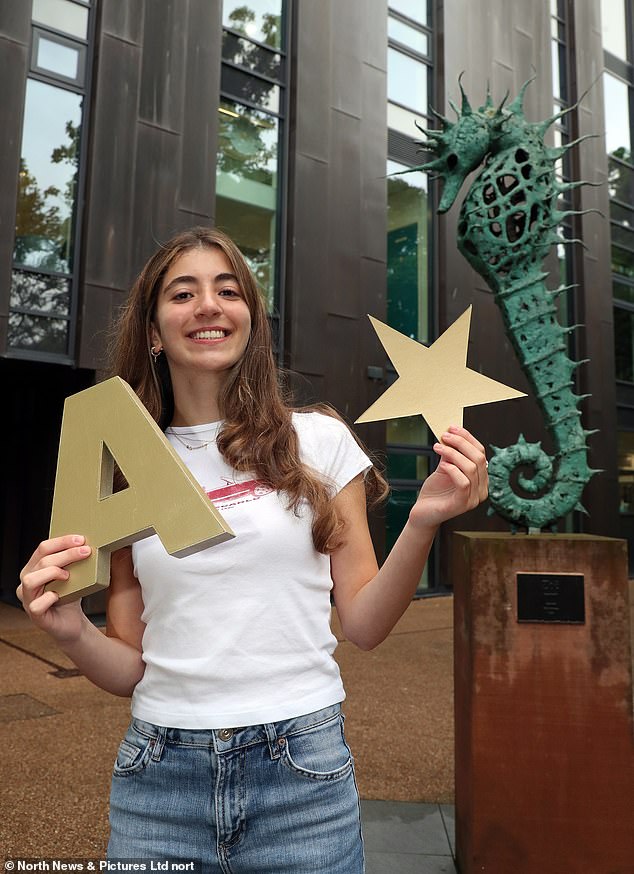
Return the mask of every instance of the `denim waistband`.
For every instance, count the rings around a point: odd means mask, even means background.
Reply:
[[[243,727],[228,727],[220,729],[189,729],[165,727],[156,725],[137,718],[132,718],[132,725],[137,732],[149,738],[155,739],[155,755],[159,755],[165,743],[193,747],[211,747],[218,753],[227,752],[260,743],[268,743],[272,753],[279,755],[279,744],[285,737],[314,728],[339,716],[341,711],[341,705],[337,703],[312,713],[276,722]]]

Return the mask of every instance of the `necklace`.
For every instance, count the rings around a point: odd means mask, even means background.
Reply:
[[[212,440],[204,442],[199,443],[199,445],[191,445],[181,438],[177,433],[172,430],[170,433],[187,449],[191,451],[199,450],[200,449],[204,449],[213,442]]]

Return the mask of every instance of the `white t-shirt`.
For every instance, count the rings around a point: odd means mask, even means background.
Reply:
[[[167,429],[166,436],[236,534],[234,539],[181,559],[170,556],[155,535],[132,545],[134,569],[142,588],[146,629],[143,636],[144,675],[132,695],[133,716],[163,726],[182,728],[234,727],[278,721],[308,713],[344,700],[345,695],[338,667],[332,656],[337,641],[330,629],[330,594],[332,587],[329,557],[316,552],[311,539],[312,510],[306,503],[297,515],[287,508],[285,497],[247,473],[237,473],[224,462],[214,442],[222,423]],[[299,438],[301,460],[332,484],[333,495],[372,464],[342,422],[320,413],[293,413],[293,423]],[[211,441],[206,448],[189,451],[173,435],[193,435],[192,443]]]

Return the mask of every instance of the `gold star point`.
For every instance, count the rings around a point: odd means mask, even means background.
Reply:
[[[498,402],[527,395],[467,367],[467,350],[472,308],[471,306],[428,348],[370,316],[371,321],[385,350],[399,375],[395,383],[355,421],[361,423],[421,414],[438,440],[451,425],[462,425],[464,407]]]

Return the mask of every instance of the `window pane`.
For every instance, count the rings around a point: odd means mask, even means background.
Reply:
[[[426,65],[394,49],[388,48],[388,99],[404,105],[422,113],[427,112],[427,69]]]
[[[82,96],[35,80],[28,80],[27,87],[20,167],[14,257],[15,263],[58,272],[69,272],[72,268],[72,229],[78,171],[78,153],[81,117]]]
[[[419,446],[426,446],[430,445],[430,436],[428,428],[422,416],[417,416],[403,417],[403,418],[388,420],[387,425],[387,444],[393,444]]]
[[[389,161],[387,169],[388,177],[387,304],[388,325],[417,340],[425,341],[429,340],[428,311],[428,275],[427,230],[428,214],[427,175],[420,171],[399,175],[389,175],[406,169],[403,165]]]
[[[634,204],[634,171],[629,167],[615,160],[609,160],[608,165],[609,170],[608,175],[608,185],[610,198],[618,200],[627,205]]]
[[[69,280],[44,274],[38,274],[25,271],[13,270],[10,303],[10,309],[23,309],[65,316],[69,315],[70,305],[70,284]]]
[[[429,458],[425,455],[418,455],[413,453],[388,451],[387,468],[387,476],[390,481],[397,480],[413,480],[421,482],[425,480],[429,473]]]
[[[46,25],[81,39],[87,39],[88,17],[88,9],[66,0],[33,0],[33,6],[32,17],[33,21]]]
[[[398,12],[405,16],[422,24],[428,24],[427,7],[427,0],[389,0],[388,5],[390,9]]]
[[[603,48],[623,60],[627,60],[626,35],[625,0],[601,0],[601,24]]]
[[[69,323],[65,320],[42,317],[36,317],[11,311],[8,322],[8,345],[13,348],[35,351],[41,351],[59,354],[66,354],[68,342],[68,327]]]
[[[615,307],[614,312],[614,323],[616,378],[630,382],[634,381],[634,312]]]
[[[393,39],[409,47],[422,54],[428,54],[428,39],[426,34],[390,16],[388,19],[388,36]]]
[[[634,432],[619,432],[617,436],[618,438],[618,469],[619,473],[620,513],[634,514]]]
[[[552,78],[553,96],[555,99],[565,101],[567,88],[566,89],[565,75],[566,65],[565,46],[556,40],[551,40],[551,46],[552,68]]]
[[[278,85],[274,85],[260,79],[227,66],[223,65],[221,73],[221,88],[222,92],[257,105],[272,112],[279,112],[279,97],[280,89]]]
[[[270,310],[273,305],[277,187],[278,121],[273,117],[229,101],[222,101],[219,112],[219,150],[217,164],[217,179],[216,224],[230,235],[246,257],[256,277],[267,294]]]
[[[281,49],[281,22],[282,0],[246,0],[223,0],[223,25],[237,31],[252,39]]]
[[[634,279],[634,253],[623,249],[613,244],[611,248],[612,262],[612,272]]]
[[[629,160],[631,152],[630,127],[628,92],[627,84],[606,72],[603,77],[604,89],[606,146],[608,152],[624,160]]]
[[[634,209],[618,203],[613,200],[610,203],[610,218],[615,221],[617,221],[624,226],[634,229]]]
[[[269,51],[243,38],[224,30],[222,55],[224,60],[246,68],[254,72],[262,74],[274,79],[279,79],[281,74],[281,56],[275,52]]]
[[[78,79],[79,50],[74,48],[40,36],[37,42],[37,52],[36,63],[37,67],[47,70],[70,79]]]
[[[634,252],[634,230],[622,226],[611,222],[611,233],[612,243],[629,249]]]
[[[615,299],[625,301],[630,303],[634,303],[634,286],[626,283],[617,281],[613,283],[613,295]]]
[[[392,103],[388,103],[387,112],[387,116],[388,128],[398,131],[413,139],[421,139],[421,132],[416,126],[416,122],[422,126],[427,126],[426,120],[421,118],[421,114],[414,113],[397,105]]]

